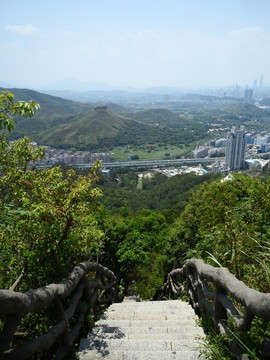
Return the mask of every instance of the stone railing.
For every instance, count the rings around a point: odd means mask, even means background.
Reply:
[[[233,333],[230,329],[230,321],[240,331],[248,331],[251,326],[252,320],[257,317],[270,322],[270,294],[264,294],[247,287],[244,283],[240,281],[225,268],[216,268],[205,264],[202,260],[196,259],[188,259],[182,268],[177,269],[168,274],[167,282],[163,286],[163,295],[168,294],[170,298],[176,298],[183,294],[183,285],[177,285],[176,281],[179,276],[186,278],[186,290],[193,306],[194,310],[201,313],[203,318],[211,317],[214,320],[216,331],[221,334],[226,334],[231,337],[230,346],[232,351],[238,359],[249,359],[246,349],[241,348],[233,338]],[[263,344],[262,355],[263,359],[270,359],[270,342]]]
[[[0,359],[15,359],[39,358],[41,353],[50,349],[54,349],[54,359],[63,359],[70,350],[75,340],[84,321],[85,315],[88,309],[106,303],[110,304],[117,296],[116,283],[117,279],[111,271],[99,264],[95,264],[90,262],[84,262],[75,267],[69,277],[56,284],[51,284],[35,290],[24,293],[20,293],[8,290],[0,290],[0,318],[4,323],[2,332],[0,335]],[[55,315],[55,323],[51,326],[47,332],[31,340],[22,346],[17,347],[18,340],[14,342],[14,338],[18,335],[18,327],[21,321],[27,314],[44,310],[51,309]],[[89,277],[85,276],[89,273]]]

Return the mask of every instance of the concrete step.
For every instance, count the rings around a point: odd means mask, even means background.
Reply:
[[[172,320],[170,321],[177,320],[177,321],[184,320],[182,321],[191,319],[195,321],[198,318],[193,314],[181,313],[183,314],[179,315],[176,313],[164,313],[160,311],[156,312],[143,312],[145,313],[135,311],[134,313],[124,312],[113,312],[107,313],[101,316],[101,320],[132,320],[161,320],[159,321],[166,320]]]
[[[105,325],[96,325],[92,331],[89,335],[93,333],[98,336],[103,333],[107,334],[116,333],[127,335],[132,334],[138,334],[145,337],[145,334],[158,334],[162,335],[169,334],[173,335],[174,334],[180,334],[184,336],[186,335],[192,334],[196,336],[203,336],[204,334],[203,329],[198,326],[193,326],[193,324],[187,324],[180,327],[168,327],[164,326],[160,327],[140,327],[142,326],[137,327],[133,326],[133,327],[127,326],[129,327],[121,327]]]
[[[155,333],[137,333],[131,332],[133,333],[125,333],[123,336],[119,335],[119,338],[125,339],[140,340],[145,340],[147,334],[147,339],[160,339],[164,340],[177,341],[181,342],[182,340],[184,341],[192,339],[193,337],[198,338],[202,335],[198,334],[195,334],[191,332],[189,333],[171,334],[173,333],[159,333],[161,332]],[[99,333],[98,336],[99,339],[110,339],[110,335],[107,333]],[[93,341],[97,340],[96,339],[97,332],[96,334],[96,332],[92,335],[90,335],[86,338]],[[113,335],[111,335],[111,338],[114,339]]]
[[[115,303],[110,306],[110,308],[118,308],[120,307],[121,309],[126,308],[145,308],[149,307],[153,309],[157,307],[163,307],[167,309],[169,308],[167,307],[174,308],[187,308],[192,309],[191,305],[183,301],[179,300],[170,300],[166,301],[152,301],[134,302],[128,301],[130,302]]]
[[[101,318],[95,325],[92,331],[86,338],[81,340],[78,356],[80,360],[97,359],[102,359],[106,358],[111,360],[118,359],[132,360],[141,359],[145,360],[160,359],[191,360],[199,358],[198,346],[199,346],[198,338],[204,335],[202,328],[196,325],[197,317],[191,307],[186,303],[179,301],[145,302],[136,302],[128,301],[123,303],[110,306]]]
[[[108,349],[113,350],[133,351],[154,350],[152,349],[159,350],[174,351],[182,349],[186,351],[191,350],[196,350],[197,342],[193,339],[181,339],[177,341],[165,340],[159,338],[157,339],[129,339],[126,337],[121,338],[108,338],[100,339],[88,338],[82,340],[82,346],[89,350],[93,350],[97,349],[104,350]]]
[[[104,360],[104,358],[111,360],[161,360],[159,359],[168,360],[194,360],[201,359],[199,352],[195,351],[135,351],[123,351],[119,350],[115,351],[107,350],[102,351],[96,350],[92,350],[94,351],[84,352],[80,354],[80,360]]]
[[[187,326],[185,325],[190,324],[189,321],[185,319],[181,320],[157,320],[159,319],[153,320],[143,320],[145,319],[138,320],[134,319],[132,320],[124,319],[126,320],[118,319],[101,319],[95,324],[100,325],[107,325],[109,326],[121,328],[126,327],[149,327],[147,328],[156,327],[176,327],[180,328],[183,326]],[[192,325],[195,326],[195,322],[193,318],[188,320],[192,321]]]

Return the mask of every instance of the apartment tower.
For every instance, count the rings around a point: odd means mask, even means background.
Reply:
[[[225,165],[228,170],[239,170],[245,168],[245,161],[246,141],[246,137],[244,129],[244,125],[239,128],[235,126],[233,126],[229,135],[227,139],[226,150]]]

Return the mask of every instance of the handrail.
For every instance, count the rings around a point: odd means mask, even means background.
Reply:
[[[166,283],[163,285],[162,290],[163,295],[168,294],[170,298],[176,298],[180,296],[182,288],[176,284],[176,278],[180,276],[186,278],[186,289],[193,307],[195,311],[199,311],[203,317],[209,317],[209,315],[214,319],[215,325],[215,329],[218,333],[231,335],[228,325],[228,319],[230,318],[238,330],[243,331],[249,331],[252,321],[255,316],[270,322],[270,294],[264,294],[248,287],[241,281],[231,274],[227,268],[216,268],[206,264],[201,259],[188,259],[182,268],[176,269],[168,274]],[[238,359],[249,359],[247,355],[243,353],[243,351],[233,340],[230,344],[232,352],[236,355]],[[270,359],[270,342],[264,345],[263,353],[264,359]],[[235,305],[236,302],[244,308],[244,314]],[[209,289],[207,282],[211,283],[214,290]]]
[[[78,334],[83,323],[86,312],[91,307],[106,303],[110,304],[117,297],[117,291],[116,286],[117,280],[112,271],[101,265],[88,262],[83,262],[76,266],[68,277],[57,284],[52,284],[24,293],[20,293],[8,290],[0,290],[0,318],[4,319],[4,324],[2,332],[0,335],[0,359],[26,359],[35,354],[49,349],[54,345],[56,348],[54,359],[60,360],[64,358],[70,350],[74,341]],[[39,311],[48,306],[54,306],[55,311],[57,318],[57,323],[50,328],[47,333],[29,341],[26,345],[16,348],[12,347],[13,338],[20,320],[30,313]],[[70,323],[71,319],[76,321],[71,331],[69,331]],[[91,273],[93,280],[89,280],[86,274]],[[64,306],[63,301],[68,304]]]

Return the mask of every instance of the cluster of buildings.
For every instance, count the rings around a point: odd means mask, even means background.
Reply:
[[[64,150],[60,150],[52,148],[49,146],[42,146],[45,150],[45,157],[44,161],[49,165],[54,165],[60,163],[68,164],[72,164],[89,163],[90,161],[90,152],[86,151],[85,152],[77,151],[76,152]]]
[[[212,166],[212,172],[220,172],[227,175],[230,171],[237,170],[241,170],[247,168],[251,170],[260,169],[268,163],[268,168],[270,164],[269,160],[257,159],[252,158],[250,159],[246,159],[247,154],[253,156],[261,152],[265,152],[270,150],[270,133],[266,134],[266,133],[257,134],[256,132],[250,134],[246,134],[244,127],[240,125],[240,128],[233,126],[230,133],[228,135],[226,142],[225,158],[225,162],[219,160],[215,162]]]
[[[76,151],[76,152],[69,150],[63,150],[55,149],[50,146],[42,146],[45,150],[45,159],[39,164],[48,165],[54,165],[62,163],[67,165],[80,164],[87,164],[97,162],[95,161],[100,160],[105,163],[110,162],[110,153],[91,153],[88,151]],[[33,146],[37,146],[37,143],[33,142],[30,144]]]
[[[243,169],[247,167],[245,159],[246,153],[246,135],[243,125],[239,128],[233,126],[226,140],[225,161],[221,161],[219,160],[215,162],[212,166],[212,171],[215,173],[219,173],[228,174],[230,171]]]
[[[206,171],[200,164],[197,166],[186,166],[184,165],[177,168],[171,169],[157,169],[156,171],[160,172],[168,177],[173,177],[171,176],[186,174],[190,173],[194,173],[197,175],[203,175],[208,173],[207,169]]]
[[[218,155],[223,155],[225,154],[226,140],[227,139],[221,138],[217,140],[212,140],[210,141],[206,144],[202,146],[196,147],[196,149],[191,152],[191,158],[197,159],[200,158],[210,157],[214,157]]]
[[[250,133],[246,133],[243,126],[237,127],[233,125],[226,139],[223,138],[209,142],[203,146],[198,147],[193,151],[191,153],[191,158],[219,157],[225,154],[225,160],[218,159],[212,166],[212,171],[216,173],[221,172],[219,173],[227,174],[231,171],[245,169],[245,168],[254,169],[262,168],[269,160],[258,159],[254,159],[258,154],[270,152],[270,132],[260,132],[254,131]],[[246,159],[247,156],[251,159]]]
[[[258,153],[266,153],[270,151],[270,132],[262,132],[259,134],[255,133],[257,132],[252,132],[254,133],[247,134],[247,152],[251,155]]]

